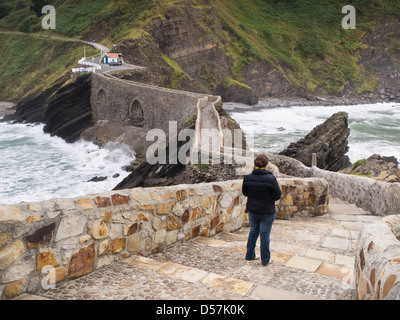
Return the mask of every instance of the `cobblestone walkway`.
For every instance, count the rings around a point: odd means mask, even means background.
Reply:
[[[191,241],[174,245],[164,252],[147,257],[133,256],[121,262],[110,265],[78,279],[70,281],[39,296],[24,296],[19,299],[58,299],[65,300],[82,299],[86,300],[99,299],[116,300],[120,299],[171,300],[221,300],[298,299],[355,299],[354,280],[354,256],[359,232],[363,225],[379,218],[340,200],[330,198],[330,213],[324,216],[315,218],[299,218],[292,220],[275,220],[271,234],[272,263],[265,267],[261,265],[260,260],[244,261],[244,255],[249,228],[244,228],[234,233],[221,233],[213,238],[197,238]]]

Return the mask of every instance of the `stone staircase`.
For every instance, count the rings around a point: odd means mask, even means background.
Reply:
[[[158,300],[163,299],[176,300],[276,300],[355,299],[354,266],[354,257],[359,232],[364,225],[379,218],[345,202],[330,198],[330,213],[321,217],[309,218],[296,218],[292,220],[275,220],[271,234],[272,263],[265,267],[260,264],[260,260],[245,261],[244,257],[249,228],[245,227],[234,233],[221,233],[212,238],[199,237],[187,242],[177,244],[168,248],[163,252],[148,257],[134,256],[100,269],[88,275],[68,282],[38,296],[24,295],[17,299],[51,299],[72,300],[77,299],[90,300],[99,299],[114,300],[125,299]]]

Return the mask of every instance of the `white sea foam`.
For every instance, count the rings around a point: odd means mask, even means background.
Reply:
[[[57,197],[72,197],[112,190],[120,181],[130,173],[120,168],[135,159],[135,153],[126,146],[118,143],[112,143],[102,149],[89,142],[81,141],[71,144],[65,143],[61,138],[55,137],[43,133],[43,125],[32,125],[0,123],[0,172],[1,176],[0,193],[0,203],[7,204],[32,201],[39,201]],[[107,177],[105,181],[93,182],[87,182],[95,176]],[[118,178],[112,178],[116,173],[120,174]]]
[[[384,156],[394,156],[400,160],[400,104],[390,103],[326,107],[320,106],[295,106],[287,108],[278,108],[243,111],[229,111],[230,115],[239,122],[245,133],[253,132],[255,137],[255,150],[273,153],[277,153],[285,149],[289,144],[302,138],[316,126],[322,123],[336,112],[344,111],[349,114],[349,127],[351,131],[349,138],[349,149],[348,156],[352,162],[368,157],[375,153]],[[237,106],[242,110],[246,106],[229,103],[230,108]]]

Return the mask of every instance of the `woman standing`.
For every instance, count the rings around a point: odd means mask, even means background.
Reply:
[[[242,192],[248,199],[246,206],[250,223],[250,230],[247,243],[247,250],[245,260],[252,260],[256,259],[255,248],[258,237],[260,235],[260,249],[262,266],[266,266],[270,261],[270,252],[269,248],[270,240],[270,234],[273,222],[275,218],[275,201],[279,200],[281,196],[281,191],[275,176],[269,171],[265,169],[268,163],[268,156],[261,154],[254,159],[255,168],[252,173],[244,177],[242,188]]]

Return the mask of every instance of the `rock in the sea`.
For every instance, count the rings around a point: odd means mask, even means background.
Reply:
[[[98,182],[103,181],[107,179],[107,177],[100,177],[96,176],[96,177],[91,178],[93,179],[88,180],[88,182]]]
[[[341,171],[348,174],[355,174],[372,178],[378,180],[388,182],[400,182],[400,168],[398,167],[399,163],[397,159],[393,156],[389,157],[381,156],[377,154],[372,154],[369,158],[365,159],[361,159],[357,161],[350,167]]]
[[[322,124],[314,128],[305,138],[301,139],[295,143],[291,143],[285,150],[279,154],[282,155],[297,159],[307,166],[312,166],[312,154],[315,153],[317,157],[317,166],[322,169],[333,171],[338,171],[349,166],[351,164],[348,157],[346,154],[349,149],[347,140],[351,130],[348,127],[348,114],[345,112],[339,112],[333,115]]]

